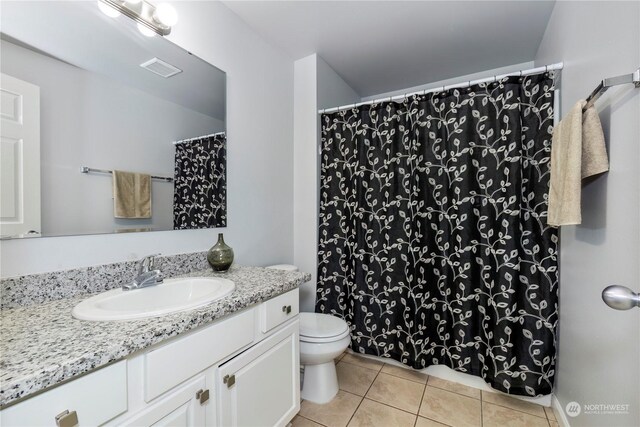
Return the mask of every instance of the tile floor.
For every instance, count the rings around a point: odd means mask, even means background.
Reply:
[[[490,393],[395,366],[345,353],[336,362],[340,391],[332,401],[324,405],[303,401],[299,412],[292,422],[293,427],[440,427],[445,426],[462,427],[473,426],[496,427],[558,427],[554,413],[551,409],[495,393]]]

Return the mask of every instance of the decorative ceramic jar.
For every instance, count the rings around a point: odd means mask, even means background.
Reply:
[[[207,260],[214,270],[219,271],[225,271],[229,269],[232,263],[234,258],[234,254],[233,249],[224,242],[223,233],[218,233],[218,242],[208,251]]]

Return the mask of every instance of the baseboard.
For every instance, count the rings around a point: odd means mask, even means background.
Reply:
[[[420,371],[426,374],[432,376],[442,379],[455,382],[461,384],[488,392],[501,393],[500,391],[491,388],[482,378],[472,375],[456,371],[444,365],[432,365]],[[552,406],[552,395],[546,395],[534,398],[523,396],[509,395],[512,397],[535,404],[548,407]],[[354,354],[393,365],[407,368],[403,364],[391,359],[356,353],[349,349],[347,351]],[[562,427],[569,427],[568,422]]]
[[[555,395],[553,395],[551,405],[554,410],[555,415],[558,423],[560,427],[571,427],[562,405]]]

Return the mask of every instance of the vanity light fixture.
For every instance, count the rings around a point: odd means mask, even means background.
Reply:
[[[111,17],[116,17],[122,14],[132,19],[138,24],[138,28],[142,34],[149,36],[156,34],[164,36],[168,35],[171,31],[171,27],[177,23],[177,13],[173,7],[167,3],[163,3],[156,6],[145,0],[98,0],[98,6],[102,12]]]
[[[99,0],[98,1],[98,8],[99,8],[101,12],[110,17],[113,18],[120,16],[121,14],[117,9]]]

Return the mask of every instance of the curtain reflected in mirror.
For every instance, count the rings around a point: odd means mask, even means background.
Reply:
[[[176,142],[174,185],[174,203],[173,207],[174,229],[191,229],[221,227],[226,226],[226,133],[220,133]]]

